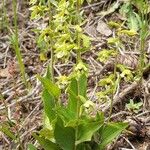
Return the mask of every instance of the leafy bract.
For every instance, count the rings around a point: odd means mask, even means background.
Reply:
[[[37,150],[35,146],[32,144],[28,144],[28,150]]]
[[[128,124],[126,123],[119,122],[117,123],[109,123],[103,126],[100,130],[101,141],[99,145],[99,149],[101,150],[105,148],[105,146],[115,139],[118,135],[119,136],[122,131],[126,128],[127,128]]]
[[[68,111],[69,111],[73,113],[76,118],[78,115],[78,110],[82,103],[82,102],[79,96],[80,95],[84,97],[86,97],[86,93],[87,79],[85,75],[86,74],[82,74],[79,78],[78,80],[75,78],[72,79],[70,84],[68,92],[69,92],[69,96],[68,109],[67,107]]]
[[[45,150],[61,150],[58,146],[58,145],[52,142],[47,139],[46,139],[43,137],[38,136],[36,133],[33,133],[33,137],[37,140],[44,149]]]
[[[54,136],[56,140],[56,141],[60,146],[63,150],[73,150],[75,147],[75,132],[74,128],[70,127],[64,127],[63,122],[60,118],[57,118],[57,121],[55,125]]]
[[[45,89],[42,94],[42,97],[44,105],[44,111],[46,115],[49,119],[50,123],[51,122],[55,119],[56,115],[54,108],[55,110],[55,100],[53,96],[49,93],[47,89]]]
[[[85,122],[79,125],[78,130],[78,137],[76,143],[77,144],[79,144],[86,141],[91,141],[91,139],[95,132],[103,125],[102,122],[98,121],[88,122],[89,121]]]
[[[51,80],[45,77],[42,77],[38,76],[38,78],[41,82],[43,86],[53,97],[58,98],[60,95],[60,90],[57,86],[56,84],[55,86],[54,82],[53,84]]]

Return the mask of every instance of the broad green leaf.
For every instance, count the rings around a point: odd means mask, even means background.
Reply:
[[[77,107],[76,109],[77,105],[77,101],[78,89],[77,81],[74,77],[71,81],[70,85],[69,86],[68,93],[69,91],[69,97],[68,108],[74,112],[75,110],[76,112]]]
[[[55,100],[53,96],[49,93],[47,89],[44,89],[42,95],[42,97],[44,105],[44,109],[45,113],[49,119],[50,123],[51,122],[55,119],[56,115],[56,113],[54,109],[55,109]]]
[[[79,96],[75,94],[73,90],[76,90],[74,89],[69,89],[69,100],[67,110],[68,113],[69,111],[70,115],[71,113],[73,118],[71,119],[76,119],[78,117],[78,113],[80,112],[78,112],[82,103]]]
[[[58,118],[56,123],[55,126],[54,134],[56,142],[58,143],[63,150],[73,150],[75,147],[75,132],[74,128],[70,127],[64,127],[63,122],[60,118]]]
[[[53,83],[52,82],[50,79],[43,77],[38,76],[38,78],[41,82],[44,88],[47,89],[47,90],[50,94],[56,98],[58,98],[60,95],[60,89],[57,87],[58,86]]]
[[[101,141],[99,145],[99,149],[101,150],[105,148],[106,145],[113,141],[116,137],[120,135],[123,130],[129,126],[127,125],[129,124],[120,122],[118,123],[109,123],[103,126],[100,130]]]
[[[71,112],[75,118],[74,119],[78,116],[78,110],[79,110],[82,103],[82,99],[81,101],[80,96],[82,96],[86,98],[87,82],[87,78],[85,74],[84,74],[80,75],[80,76],[78,80],[74,78],[72,79],[70,84],[69,86],[68,93],[69,91],[69,96],[68,109],[67,107],[69,113],[70,112]]]
[[[38,136],[36,133],[33,133],[33,137],[37,140],[44,149],[45,150],[61,150],[56,144],[48,140],[43,137]]]
[[[77,79],[73,78],[72,80],[71,78],[71,82],[68,89],[69,97],[68,108],[74,112],[78,111],[77,110],[77,104],[80,99],[78,96],[79,94],[79,88]]]
[[[139,23],[137,19],[137,18],[133,12],[131,11],[128,16],[127,20],[129,29],[134,31],[138,31],[139,27]]]
[[[98,144],[95,142],[85,142],[87,143],[82,143],[78,144],[76,149],[79,150],[98,150]]]
[[[28,150],[37,150],[37,148],[32,144],[28,144]]]
[[[67,108],[61,107],[58,109],[57,108],[57,113],[62,120],[64,121],[65,125],[69,124],[70,120],[71,122],[75,120],[76,120],[77,117],[76,110],[73,110],[68,107]]]
[[[94,133],[103,125],[102,122],[98,121],[94,122],[95,121],[91,122],[84,122],[83,124],[79,125],[78,130],[78,137],[76,143],[76,145],[86,141],[91,141],[91,139]]]
[[[82,74],[79,79],[78,82],[78,89],[79,87],[78,91],[79,91],[78,95],[80,95],[84,97],[86,97],[87,87],[87,78],[85,74]]]

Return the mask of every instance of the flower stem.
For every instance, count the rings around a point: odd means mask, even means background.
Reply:
[[[77,55],[77,63],[79,63],[81,59],[81,54],[80,50],[81,46],[80,48],[81,44],[80,46],[81,40],[79,31],[76,31],[77,41],[77,48],[78,46]],[[80,17],[80,10],[81,4],[81,0],[77,0],[76,8],[77,16],[77,25],[80,25],[81,20]]]
[[[48,37],[50,38],[50,45],[49,43],[51,54],[51,58],[50,65],[51,75],[51,79],[53,83],[55,82],[54,75],[54,52],[52,44],[53,46],[53,42],[52,37]],[[52,31],[52,9],[51,11],[52,8],[50,0],[48,0],[49,14],[49,25]]]

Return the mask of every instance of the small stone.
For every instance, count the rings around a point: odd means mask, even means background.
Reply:
[[[97,31],[103,35],[108,36],[109,36],[113,33],[112,32],[109,28],[108,26],[104,21],[100,20],[99,20],[97,27]]]

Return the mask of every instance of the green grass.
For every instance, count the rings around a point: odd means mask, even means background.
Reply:
[[[27,88],[27,82],[25,73],[25,69],[22,59],[22,57],[19,46],[18,33],[17,18],[17,1],[15,0],[13,0],[13,4],[14,18],[14,32],[12,36],[11,37],[11,42],[16,54],[16,55],[19,65],[22,76],[23,81]]]

